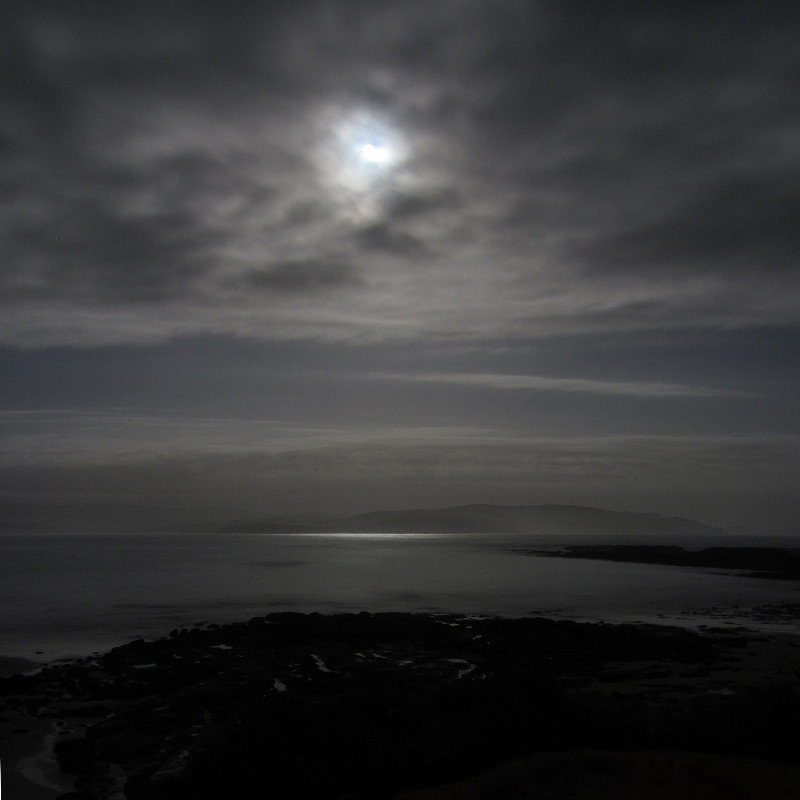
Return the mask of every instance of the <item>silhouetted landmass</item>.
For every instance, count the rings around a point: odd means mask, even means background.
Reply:
[[[55,748],[63,770],[76,776],[81,799],[103,800],[123,789],[128,800],[195,800],[262,797],[369,800],[464,778],[508,760],[550,751],[654,749],[734,754],[796,762],[800,759],[800,699],[794,674],[785,671],[788,683],[778,681],[770,668],[759,678],[754,667],[755,648],[777,643],[728,629],[700,635],[684,629],[647,625],[604,625],[542,619],[491,619],[387,613],[330,615],[280,613],[230,625],[172,631],[168,637],[150,642],[139,640],[92,658],[50,665],[37,674],[0,679],[0,713],[27,714],[56,721],[67,731]],[[747,670],[738,662],[746,654]]]
[[[646,535],[704,535],[725,533],[720,529],[681,517],[667,517],[652,513],[635,513],[568,505],[538,505],[512,506],[476,504],[435,509],[412,509],[374,512],[341,518],[326,515],[238,516],[229,509],[190,509],[174,507],[152,507],[127,504],[42,504],[6,501],[0,503],[0,532],[127,532],[322,533],[328,532],[423,533],[498,533]]]
[[[577,545],[565,547],[558,551],[530,551],[537,555],[641,563],[754,571],[759,576],[791,579],[800,578],[800,555],[792,551],[778,548],[756,547],[720,547],[708,548],[697,551],[690,551],[678,546],[666,545],[651,546],[629,545]]]
[[[545,505],[511,506],[484,504],[472,504],[436,509],[415,509],[373,512],[335,520],[327,520],[324,525],[304,525],[304,529],[318,532],[431,533],[491,533],[667,535],[697,535],[724,534],[723,530],[681,517],[666,517],[653,513],[624,512],[570,505]],[[271,520],[245,522],[247,532],[293,532],[298,527],[287,523],[277,524]],[[242,530],[242,526],[226,526],[224,530]]]

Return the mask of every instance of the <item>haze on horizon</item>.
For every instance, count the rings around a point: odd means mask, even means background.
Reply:
[[[0,205],[0,500],[48,504],[131,503],[148,506],[227,508],[249,513],[347,513],[480,502],[503,504],[567,503],[686,516],[714,525],[796,529],[800,524],[800,264],[800,6],[792,2],[670,3],[548,1],[288,3],[26,3],[10,0],[0,5]]]

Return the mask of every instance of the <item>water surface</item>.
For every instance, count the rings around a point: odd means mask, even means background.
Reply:
[[[800,601],[797,583],[742,577],[715,570],[526,556],[524,549],[561,546],[568,543],[611,543],[631,540],[605,538],[504,535],[317,534],[257,535],[252,534],[0,535],[0,655],[47,660],[68,655],[83,655],[137,638],[161,636],[173,628],[201,623],[236,621],[278,610],[333,612],[393,610],[519,616],[534,614],[588,620],[678,622],[685,625],[709,622],[702,614],[688,617],[684,612],[716,607],[749,606]],[[707,546],[721,542],[671,539],[672,544]],[[727,545],[753,543],[727,539]],[[783,546],[800,544],[783,540]]]

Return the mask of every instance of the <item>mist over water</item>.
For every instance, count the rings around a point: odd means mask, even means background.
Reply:
[[[522,535],[306,534],[297,535],[209,534],[70,535],[0,535],[0,654],[48,660],[69,655],[86,655],[140,637],[158,637],[177,627],[242,620],[280,610],[329,613],[348,611],[415,611],[517,616],[534,614],[575,619],[696,624],[720,622],[681,613],[711,608],[800,602],[800,589],[792,582],[742,577],[717,570],[534,557],[522,551],[532,548],[557,548],[566,544],[632,542],[607,538]],[[800,546],[798,541],[672,540],[672,544],[698,548],[722,544]],[[754,627],[769,624],[751,620]]]

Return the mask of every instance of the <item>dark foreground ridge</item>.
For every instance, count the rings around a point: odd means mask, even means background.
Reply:
[[[63,731],[55,748],[63,771],[77,775],[75,799],[125,797],[134,800],[181,800],[211,798],[298,798],[367,800],[463,780],[486,770],[485,786],[519,783],[521,767],[507,766],[512,759],[536,759],[537,798],[563,797],[564,770],[551,760],[574,761],[587,749],[608,751],[600,758],[615,764],[624,750],[648,751],[652,770],[665,750],[798,762],[800,758],[800,685],[785,647],[772,660],[755,658],[770,641],[742,631],[714,630],[702,635],[682,629],[649,625],[604,625],[530,618],[512,620],[402,614],[307,615],[280,613],[238,624],[178,630],[161,640],[133,642],[102,655],[46,667],[38,674],[0,680],[3,711],[51,720]],[[418,797],[528,797],[499,790],[484,795],[468,783],[445,794],[428,791]],[[800,796],[800,768],[773,765],[792,792],[764,794],[776,798]],[[626,797],[611,772],[611,794],[570,794],[575,797]]]
[[[747,571],[754,577],[765,577],[783,579],[800,579],[800,555],[786,549],[761,547],[717,547],[694,551],[687,550],[679,546],[665,545],[578,545],[565,547],[558,551],[528,551],[537,555],[640,563],[741,570]]]

